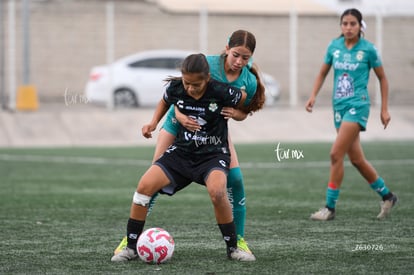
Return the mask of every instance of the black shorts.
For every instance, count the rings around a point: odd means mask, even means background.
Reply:
[[[203,185],[205,185],[205,182],[211,171],[216,170],[221,170],[227,175],[229,170],[230,158],[229,154],[218,153],[204,154],[200,156],[193,154],[190,155],[176,150],[171,150],[171,146],[154,164],[161,168],[170,180],[170,184],[159,191],[161,193],[171,195],[184,188],[193,182]]]

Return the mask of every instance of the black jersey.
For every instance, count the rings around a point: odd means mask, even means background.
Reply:
[[[191,132],[181,125],[173,145],[177,147],[178,150],[193,154],[201,154],[217,152],[225,153],[229,153],[228,144],[228,130],[227,121],[220,113],[222,108],[227,106],[232,107],[236,106],[240,101],[242,97],[242,92],[238,89],[227,84],[211,79],[207,85],[207,89],[203,96],[199,99],[195,99],[188,95],[184,88],[181,80],[172,80],[163,97],[169,105],[174,104],[184,114],[197,120],[201,127],[200,131]]]

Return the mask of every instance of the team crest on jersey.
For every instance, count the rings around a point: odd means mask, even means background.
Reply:
[[[208,109],[212,112],[215,112],[218,108],[218,107],[217,103],[213,102],[212,101],[209,105]]]
[[[362,60],[364,56],[364,52],[362,51],[358,51],[356,57],[357,60],[360,61]]]

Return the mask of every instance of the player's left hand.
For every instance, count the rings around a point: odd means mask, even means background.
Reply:
[[[221,111],[221,115],[222,115],[227,119],[233,118],[234,115],[236,110],[234,108],[230,107],[223,107]]]

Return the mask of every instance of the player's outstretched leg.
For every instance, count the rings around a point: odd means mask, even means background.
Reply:
[[[327,188],[326,195],[326,203],[325,207],[322,208],[315,212],[315,213],[311,214],[310,219],[318,221],[324,221],[333,220],[335,217],[335,207],[339,196],[340,190],[334,183],[329,183]]]
[[[118,254],[119,253],[127,247],[127,236],[124,236],[119,244],[114,251],[114,255]],[[156,200],[157,196],[158,198],[159,193],[157,191],[151,198],[148,208],[147,217],[149,216],[155,204]]]
[[[377,217],[377,219],[381,219],[379,220],[386,218],[390,213],[393,206],[397,203],[398,199],[397,195],[390,192],[392,196],[389,198],[382,201],[381,202],[381,210]]]
[[[240,167],[235,167],[230,169],[227,178],[227,186],[228,194],[230,201],[232,205],[233,217],[234,215],[234,221],[236,225],[237,241],[237,245],[239,249],[246,252],[251,254],[251,258],[255,260],[255,257],[250,249],[249,250],[248,243],[245,241],[244,236],[246,215],[245,194],[244,188],[243,177]]]

